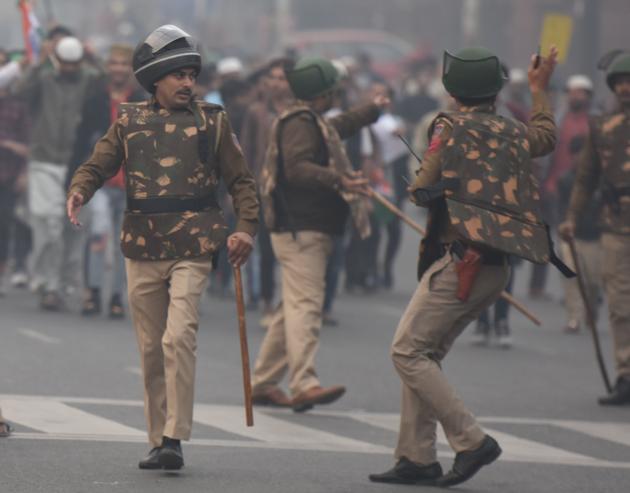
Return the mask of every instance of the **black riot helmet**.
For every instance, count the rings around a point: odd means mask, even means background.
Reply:
[[[194,68],[199,72],[201,68],[201,56],[193,39],[186,32],[174,25],[163,25],[155,30],[142,42],[136,47],[133,57],[133,68],[135,76],[142,87],[151,93],[155,92],[155,83],[170,73],[183,68]]]

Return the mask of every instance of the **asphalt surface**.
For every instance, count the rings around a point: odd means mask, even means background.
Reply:
[[[192,442],[184,445],[186,467],[177,474],[137,470],[137,461],[147,452],[142,409],[142,393],[135,337],[129,320],[113,322],[103,317],[87,319],[78,316],[76,302],[63,314],[40,313],[34,295],[14,290],[0,300],[0,408],[16,429],[11,439],[0,439],[0,493],[63,492],[315,492],[412,491],[415,487],[374,485],[367,480],[368,473],[384,471],[393,464],[401,386],[389,358],[389,345],[399,318],[415,285],[416,237],[408,229],[397,265],[396,290],[371,296],[341,294],[334,309],[341,325],[323,328],[317,368],[324,385],[345,384],[349,392],[336,403],[303,415],[263,409],[256,411],[256,427],[247,430],[244,421],[238,334],[233,300],[204,298],[198,352],[195,422]],[[524,296],[530,266],[518,269],[516,295],[542,318],[544,327],[535,327],[516,312],[510,316],[515,345],[510,349],[471,346],[470,328],[463,334],[445,361],[444,370],[470,408],[504,448],[502,459],[456,490],[474,492],[626,492],[630,483],[630,408],[600,408],[595,400],[603,391],[589,334],[564,335],[561,282],[552,274],[548,289],[555,301],[530,301]],[[258,325],[259,312],[247,313],[252,365],[264,332]],[[600,317],[601,339],[612,375],[612,355],[606,320]],[[452,455],[442,439],[438,450],[444,469],[450,467]]]

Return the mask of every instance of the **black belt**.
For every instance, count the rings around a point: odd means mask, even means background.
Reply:
[[[127,198],[127,211],[138,212],[147,214],[164,213],[191,212],[198,212],[211,207],[218,208],[218,204],[215,196],[213,194],[202,197],[191,198],[161,197],[142,199]]]
[[[490,251],[486,250],[481,252],[482,261],[481,262],[483,265],[500,266],[507,263],[507,254],[497,251]],[[444,253],[448,251],[462,259],[464,258],[467,247],[468,246],[460,241],[454,241],[453,243],[447,244],[443,244],[442,248]]]

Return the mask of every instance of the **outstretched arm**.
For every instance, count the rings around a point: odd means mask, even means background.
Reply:
[[[547,93],[549,82],[557,62],[558,50],[552,46],[550,55],[537,61],[538,55],[532,56],[528,73],[529,86],[532,95],[533,103],[530,120],[528,124],[528,139],[530,146],[530,153],[532,157],[538,157],[546,155],[553,151],[556,141],[556,128],[555,123],[548,99]]]

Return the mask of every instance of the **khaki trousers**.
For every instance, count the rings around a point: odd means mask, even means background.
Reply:
[[[271,233],[271,239],[273,250],[282,270],[282,300],[272,316],[272,320],[261,346],[255,366],[252,383],[254,392],[260,392],[267,388],[278,385],[288,370],[289,374],[289,390],[293,396],[320,385],[315,369],[315,358],[319,343],[325,288],[325,274],[327,259],[332,250],[332,238],[328,234],[311,231],[300,231],[294,239],[291,233]]]
[[[615,359],[618,376],[630,378],[630,236],[606,233],[602,235],[602,245],[604,258],[603,265],[603,273],[604,283],[609,309],[609,320],[613,338]]]
[[[434,263],[423,276],[402,317],[392,343],[391,354],[396,369],[402,381],[402,400],[400,429],[398,443],[395,453],[397,460],[404,456],[415,463],[428,464],[436,461],[436,425],[439,421],[452,448],[457,452],[474,449],[479,446],[484,437],[484,433],[469,410],[464,405],[441,371],[440,363],[464,328],[499,297],[509,278],[509,266],[482,266],[468,300],[463,303],[456,298],[458,282],[454,260],[448,252],[444,257]]]
[[[128,283],[129,304],[139,346],[144,386],[145,417],[147,422],[149,441],[152,447],[160,446],[163,436],[185,440],[190,438],[192,425],[198,320],[198,304],[211,270],[211,261],[209,256],[191,259],[162,261],[149,261],[125,260]]]
[[[602,263],[603,259],[601,243],[597,240],[592,241],[576,240],[575,244],[581,272],[585,282],[586,291],[593,309],[596,320],[599,297],[602,290]],[[565,279],[565,298],[567,314],[567,324],[572,327],[579,327],[581,322],[586,320],[586,313],[577,278]],[[571,253],[569,243],[561,242],[560,249],[563,260],[572,270],[576,270]]]

